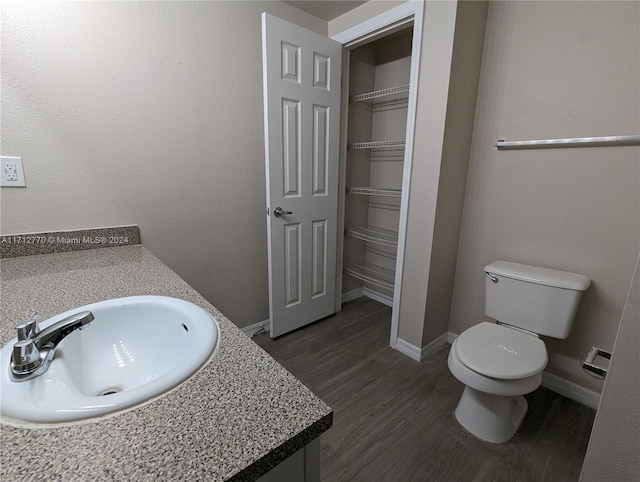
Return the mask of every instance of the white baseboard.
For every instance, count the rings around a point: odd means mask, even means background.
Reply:
[[[416,346],[411,344],[400,338],[397,338],[396,349],[405,355],[417,361],[421,361],[421,350]]]
[[[263,331],[269,333],[271,326],[271,321],[272,320],[268,319],[263,321],[241,328],[241,331],[251,338],[256,334]]]
[[[445,346],[448,342],[448,333],[443,333],[442,335],[432,341],[421,349],[421,359],[424,359],[434,353],[438,351]]]
[[[369,298],[391,307],[393,306],[393,298],[389,296],[379,293],[369,288],[361,287],[341,294],[342,304],[360,297],[365,296]]]
[[[369,298],[393,308],[393,298],[389,296],[382,294],[370,289],[365,287],[363,290],[363,295]]]
[[[421,348],[411,344],[400,338],[397,339],[396,349],[402,353],[417,361],[421,361],[430,355],[439,350],[447,344],[448,333],[443,333],[443,334],[425,346]]]
[[[552,374],[543,371],[542,386],[588,407],[597,410],[600,398],[600,394],[596,392]]]
[[[342,303],[345,303],[356,299],[363,296],[364,294],[364,288],[361,287],[344,293],[342,293],[342,298],[341,296]]]

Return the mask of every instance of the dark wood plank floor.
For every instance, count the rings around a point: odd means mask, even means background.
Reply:
[[[308,387],[334,409],[334,426],[321,437],[322,479],[326,481],[548,481],[577,481],[586,449],[595,411],[541,387],[527,396],[529,411],[519,431],[510,442],[500,445],[488,444],[469,434],[457,422],[453,413],[464,386],[450,374],[447,365],[448,346],[419,364],[388,346],[391,309],[365,297],[345,304],[343,312],[275,340],[265,334],[255,335],[254,340]]]

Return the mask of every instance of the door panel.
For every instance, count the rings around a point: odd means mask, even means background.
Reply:
[[[285,254],[284,261],[286,266],[284,284],[285,282],[285,296],[284,303],[287,308],[295,305],[301,303],[301,288],[300,284],[302,271],[300,258],[301,250],[301,240],[300,223],[284,225],[285,239]]]
[[[328,107],[315,105],[313,107],[314,111],[313,140],[313,196],[323,195],[327,195],[326,183],[329,164],[327,142],[329,138],[328,131],[329,124]]]
[[[299,190],[301,170],[300,135],[301,128],[300,123],[300,102],[287,99],[283,99],[282,118],[283,154],[284,188],[283,197],[299,197]]]
[[[313,221],[313,249],[312,247],[313,254],[312,277],[313,281],[312,298],[326,295],[327,275],[327,243],[326,234],[327,220]]]
[[[278,336],[332,314],[335,308],[338,177],[341,64],[342,47],[339,43],[268,14],[262,14],[263,41],[263,80],[265,115],[265,155],[268,215],[267,229],[268,240],[271,337]],[[275,207],[281,207],[285,214],[275,216]]]

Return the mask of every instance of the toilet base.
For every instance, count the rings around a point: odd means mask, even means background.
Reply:
[[[513,437],[523,420],[528,408],[527,400],[522,395],[509,397],[487,394],[466,386],[455,412],[456,419],[466,430],[482,440],[492,443],[504,443]]]

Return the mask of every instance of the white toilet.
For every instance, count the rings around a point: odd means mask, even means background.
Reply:
[[[448,365],[453,375],[466,386],[455,412],[456,418],[463,427],[477,437],[490,443],[503,443],[512,438],[526,414],[527,403],[523,395],[539,388],[548,358],[545,345],[538,335],[564,339],[569,335],[582,292],[590,286],[590,280],[583,275],[502,261],[497,261],[485,267],[485,314],[499,323],[482,322],[466,330],[453,342],[448,359]]]

